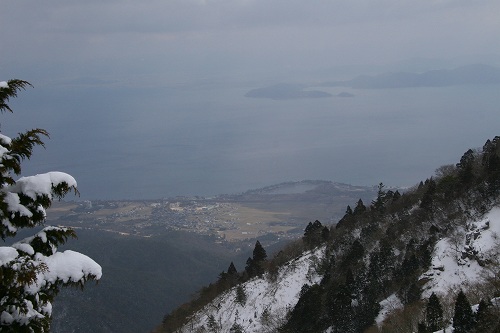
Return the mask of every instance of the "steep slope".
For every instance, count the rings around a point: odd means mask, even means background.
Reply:
[[[309,251],[280,268],[276,276],[267,273],[260,277],[254,278],[231,289],[219,296],[192,317],[178,332],[184,333],[209,331],[228,332],[237,327],[248,333],[260,333],[274,330],[285,323],[287,314],[296,304],[300,296],[301,290],[304,285],[312,285],[320,282],[321,276],[318,272],[318,264],[324,259],[325,247],[313,251]],[[238,296],[238,289],[244,292],[244,297]]]
[[[500,309],[491,305],[491,300],[500,295],[500,155],[500,137],[496,136],[480,149],[466,151],[458,164],[439,167],[435,175],[401,194],[397,191],[387,190],[380,183],[376,198],[367,206],[360,199],[352,208],[348,206],[344,217],[334,226],[327,228],[317,221],[306,226],[303,239],[290,246],[300,252],[290,257],[290,247],[284,251],[289,255],[279,254],[266,262],[267,271],[258,278],[252,278],[248,271],[239,274],[227,290],[219,280],[217,284],[224,293],[216,295],[200,308],[185,312],[185,320],[176,320],[184,325],[181,332],[264,332],[297,333],[417,332],[428,333],[462,324],[463,318],[454,319],[454,314],[468,304],[484,304],[474,308],[476,315],[469,310],[471,317],[467,332],[500,332]],[[160,332],[177,332],[168,315]],[[295,263],[298,273],[290,273],[289,267]],[[272,290],[279,290],[281,296],[273,298]],[[457,297],[461,291],[465,292],[460,305]],[[270,317],[272,325],[264,325]]]
[[[468,221],[465,228],[461,227],[457,228],[449,237],[445,237],[439,240],[435,246],[431,268],[423,274],[422,279],[427,281],[423,287],[423,292],[422,296],[425,298],[429,297],[433,292],[444,295],[451,290],[466,289],[475,285],[484,284],[492,272],[490,267],[485,263],[496,261],[500,253],[500,242],[498,238],[500,234],[500,207],[493,207],[484,217],[478,220]]]
[[[427,300],[434,293],[448,303],[454,301],[458,292],[463,290],[474,296],[476,300],[489,299],[497,294],[491,291],[492,284],[498,283],[498,260],[500,253],[500,241],[497,237],[500,233],[500,206],[495,206],[481,218],[467,221],[465,227],[458,227],[447,237],[442,238],[435,244],[429,269],[420,276],[419,280],[422,285],[421,300]],[[401,325],[401,317],[405,304],[396,293],[380,302],[380,311],[375,321],[378,327],[390,326],[396,323],[396,327]],[[452,332],[453,321],[449,313],[444,319],[445,332]],[[417,317],[422,314],[417,314],[414,324],[423,318]],[[473,308],[476,313],[478,309],[477,303]],[[499,300],[491,299],[495,305]],[[453,304],[448,304],[449,308]]]

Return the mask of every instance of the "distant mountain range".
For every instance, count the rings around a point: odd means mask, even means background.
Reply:
[[[390,72],[372,76],[366,75],[361,75],[349,80],[329,81],[315,85],[280,83],[264,87],[253,89],[245,94],[246,97],[257,98],[264,98],[276,100],[303,99],[307,98],[344,97],[353,97],[354,95],[348,92],[342,92],[336,95],[323,91],[310,89],[316,87],[344,87],[356,89],[384,89],[401,88],[424,87],[441,87],[463,85],[495,85],[500,84],[500,69],[489,65],[479,64],[472,64],[449,70],[449,69],[430,70],[422,73],[400,72]]]
[[[363,75],[350,80],[325,82],[319,86],[328,87],[348,87],[358,89],[383,89],[398,88],[421,87],[440,87],[460,85],[493,85],[500,84],[500,69],[492,66],[480,64],[473,64],[464,66],[449,70],[445,69],[428,71],[421,73],[400,72],[392,73],[386,73],[373,76]]]

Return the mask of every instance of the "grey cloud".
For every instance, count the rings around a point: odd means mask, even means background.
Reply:
[[[150,33],[207,30],[213,29],[220,30],[260,27],[291,26],[336,26],[348,24],[356,24],[377,21],[400,21],[428,15],[449,15],[454,9],[464,9],[473,13],[478,10],[485,14],[499,8],[493,1],[468,2],[462,1],[398,1],[394,0],[372,1],[363,0],[343,1],[314,0],[310,1],[296,0],[277,0],[273,1],[253,0],[216,0],[212,1],[190,0],[172,0],[168,1],[108,1],[104,2],[94,1],[52,1],[48,3],[35,2],[27,4],[23,2],[16,6],[11,3],[3,12],[16,11],[15,15],[6,15],[5,19],[14,18],[21,16],[33,22],[40,22],[38,28],[53,32],[122,33],[127,32]]]
[[[97,68],[105,68],[112,76],[128,67],[130,71],[153,71],[152,67],[173,71],[196,71],[200,68],[215,70],[233,66],[239,69],[266,67],[270,68],[311,66],[324,67],[345,63],[377,63],[394,61],[416,56],[443,58],[474,53],[500,53],[500,46],[497,42],[500,26],[495,13],[500,12],[500,2],[494,0],[468,1],[431,0],[419,1],[383,0],[379,1],[361,0],[342,1],[320,0],[277,0],[271,1],[255,0],[83,1],[53,1],[45,2],[21,1],[4,2],[0,17],[0,21],[10,29],[3,29],[1,39],[3,56],[0,60],[0,71],[13,67],[44,66],[63,71],[70,77]]]

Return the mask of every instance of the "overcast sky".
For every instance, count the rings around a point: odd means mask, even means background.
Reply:
[[[152,76],[175,82],[214,76],[233,78],[251,74],[280,74],[291,70],[318,69],[350,64],[384,64],[416,57],[446,59],[468,56],[500,54],[500,2],[496,0],[424,0],[420,1],[398,0],[232,0],[82,1],[58,0],[42,1],[6,0],[1,3],[0,18],[0,72],[3,77],[63,78],[94,77],[122,80],[142,79]]]
[[[243,97],[247,90],[281,82],[311,83],[395,70],[420,71],[480,62],[500,66],[500,1],[496,0],[177,0],[132,1],[104,0],[2,0],[0,6],[0,81],[15,78],[27,80],[35,86],[12,102],[15,113],[1,116],[1,132],[10,135],[28,128],[39,127],[47,129],[51,135],[46,151],[38,152],[25,169],[28,174],[56,170],[66,171],[76,177],[84,198],[160,197],[165,195],[229,193],[291,180],[318,179],[349,182],[355,185],[375,185],[381,181],[394,185],[409,185],[431,175],[437,166],[458,161],[462,152],[472,147],[478,147],[498,133],[497,125],[500,121],[496,87],[431,91],[355,92],[356,98],[294,101],[263,101]]]

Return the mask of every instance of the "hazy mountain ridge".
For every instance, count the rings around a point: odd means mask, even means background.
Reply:
[[[373,76],[363,75],[350,80],[325,82],[320,86],[329,87],[350,87],[356,89],[385,89],[398,88],[421,87],[441,87],[459,85],[493,85],[500,84],[500,69],[492,66],[480,64],[472,64],[449,70],[448,69],[432,70],[421,73],[397,72],[386,73]]]
[[[464,85],[500,85],[500,69],[491,65],[481,64],[471,64],[462,66],[452,69],[440,69],[428,70],[421,73],[409,72],[388,72],[376,75],[360,75],[349,80],[328,81],[317,84],[280,83],[264,87],[253,89],[247,92],[244,96],[254,98],[264,98],[276,100],[302,99],[306,98],[345,97],[355,97],[351,92],[341,92],[334,95],[328,92],[317,90],[313,90],[314,87],[345,87],[355,89],[384,89],[407,88],[430,87],[444,87]]]
[[[302,240],[291,244],[265,264],[268,270],[255,279],[247,266],[229,286],[223,279],[207,288],[206,299],[213,291],[215,299],[195,312],[185,311],[185,327],[174,326],[183,320],[176,312],[166,317],[158,332],[244,332],[314,333],[379,332],[432,332],[458,325],[460,318],[454,317],[454,304],[460,289],[465,292],[473,304],[486,304],[500,294],[500,260],[500,242],[497,236],[500,231],[500,137],[496,136],[492,141],[488,140],[482,149],[468,150],[456,165],[443,166],[436,170],[436,174],[402,194],[397,191],[387,190],[380,184],[377,197],[367,206],[361,200],[346,209],[346,213],[336,226],[327,229],[318,221],[307,226]],[[269,306],[267,290],[279,290],[282,280],[285,284],[291,276],[284,273],[292,263],[301,262],[297,270],[304,272],[315,266],[314,274],[304,275],[294,281],[290,291],[292,302]],[[497,332],[500,327],[498,308],[483,306],[488,315],[478,314],[469,324],[474,326],[463,332]],[[428,313],[432,297],[441,309],[437,320]],[[311,260],[311,247],[326,254]],[[300,298],[292,298],[301,283]],[[240,303],[237,312],[234,306],[235,298]],[[473,310],[479,312],[477,305]]]

